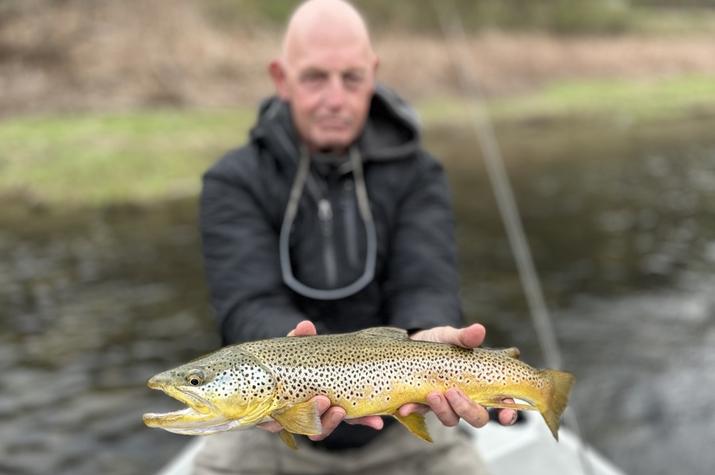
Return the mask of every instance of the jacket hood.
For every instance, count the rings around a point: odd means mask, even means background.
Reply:
[[[396,160],[411,157],[420,147],[420,133],[416,114],[412,108],[395,93],[386,87],[378,85],[373,95],[366,123],[356,142],[364,161]],[[271,154],[281,161],[295,162],[299,154],[299,138],[291,118],[290,105],[276,96],[272,96],[261,103],[257,121],[250,134],[251,141],[260,147],[268,149]]]

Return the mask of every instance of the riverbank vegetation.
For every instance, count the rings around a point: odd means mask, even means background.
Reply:
[[[162,108],[228,108],[252,106],[273,89],[266,76],[266,65],[280,49],[280,29],[294,3],[280,0],[128,0],[116,3],[85,0],[4,0],[0,7],[0,118],[53,113],[101,112]],[[476,75],[486,96],[520,95],[536,91],[552,83],[582,80],[644,80],[686,75],[715,75],[714,35],[715,29],[715,2],[688,0],[688,7],[674,8],[643,0],[459,0],[454,2],[464,23]],[[434,9],[428,1],[393,2],[358,0],[374,30],[375,49],[381,58],[379,77],[414,102],[461,93],[448,40],[438,26]],[[449,3],[433,2],[443,8]]]
[[[40,205],[87,206],[130,203],[138,204],[198,194],[201,173],[223,152],[243,142],[254,119],[255,112],[251,106],[228,109],[163,109],[59,115],[53,114],[0,121],[0,196]],[[498,130],[522,125],[582,121],[586,124],[617,124],[622,127],[664,120],[676,120],[697,115],[715,115],[715,80],[708,76],[691,76],[645,81],[586,80],[556,83],[524,95],[490,98],[485,104]],[[417,101],[417,109],[426,127],[441,126],[461,126],[469,116],[468,101],[455,95]]]
[[[223,152],[244,142],[259,100],[273,91],[264,67],[280,48],[280,29],[297,1],[269,0],[127,0],[123,2],[99,2],[91,0],[4,0],[0,8],[0,199],[53,207],[139,203],[197,194],[201,173]],[[474,77],[478,80],[486,105],[499,130],[519,125],[582,121],[616,124],[622,126],[715,113],[715,57],[712,53],[715,28],[715,0],[686,0],[677,9],[659,0],[453,0],[467,31],[467,47],[472,53]],[[422,0],[395,2],[356,0],[374,31],[375,48],[382,59],[378,77],[415,104],[427,127],[459,127],[470,115],[446,37],[442,33],[433,4],[449,12],[447,4]]]

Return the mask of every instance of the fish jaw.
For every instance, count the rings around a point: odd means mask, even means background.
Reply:
[[[148,427],[159,428],[178,434],[189,435],[200,435],[213,433],[227,430],[231,430],[237,421],[230,421],[223,417],[201,414],[190,408],[185,409],[168,413],[147,413],[143,415],[143,421]]]
[[[147,413],[143,415],[143,421],[148,427],[159,428],[175,433],[187,435],[201,435],[237,429],[241,426],[241,421],[237,419],[230,420],[218,410],[215,405],[200,396],[189,391],[169,384],[157,376],[149,380],[147,386],[152,389],[159,390],[188,406],[183,409],[166,413]]]

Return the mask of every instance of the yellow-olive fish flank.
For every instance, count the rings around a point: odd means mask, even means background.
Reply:
[[[347,334],[276,338],[229,346],[177,368],[158,374],[149,380],[148,387],[160,390],[187,405],[185,409],[164,414],[144,414],[146,425],[182,434],[197,435],[250,427],[265,421],[276,420],[285,428],[280,438],[291,447],[296,447],[292,434],[316,435],[321,433],[320,417],[311,398],[317,395],[327,396],[333,404],[344,408],[348,418],[376,415],[393,416],[418,437],[431,442],[422,416],[415,413],[405,417],[398,415],[398,408],[407,403],[425,403],[429,392],[458,388],[474,401],[484,406],[539,411],[556,439],[561,415],[567,403],[574,376],[566,372],[536,369],[518,360],[519,350],[466,349],[452,345],[411,340],[404,330],[382,327]],[[517,403],[503,402],[505,398],[518,399]]]

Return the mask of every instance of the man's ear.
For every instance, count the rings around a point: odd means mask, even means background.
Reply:
[[[380,59],[377,55],[373,55],[371,66],[372,85],[373,89],[377,86],[377,74],[379,67],[380,63]]]
[[[289,96],[286,73],[284,66],[280,60],[276,59],[271,62],[268,67],[268,71],[274,85],[277,95],[284,100],[288,100]]]

